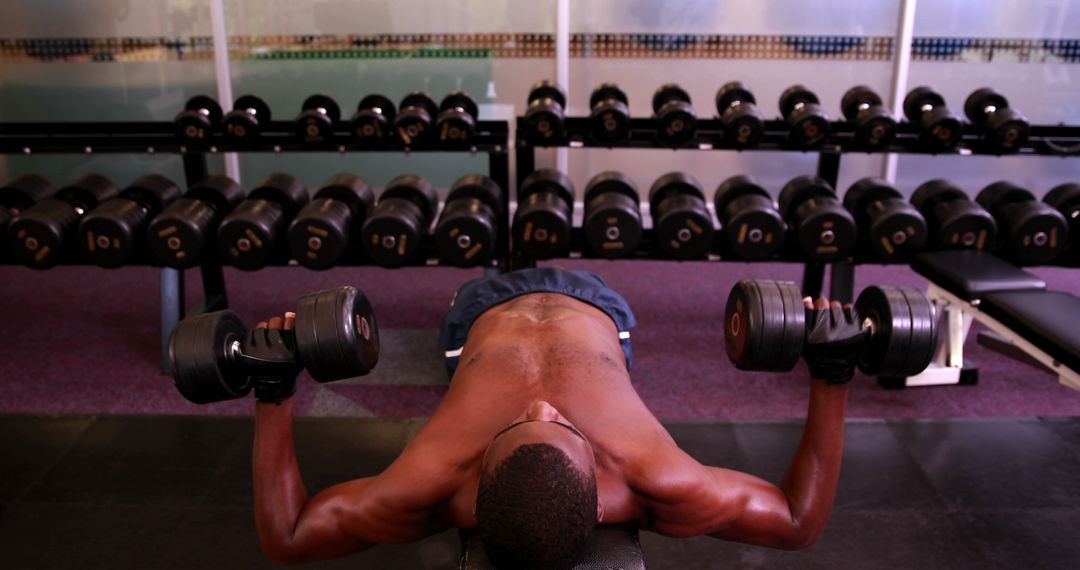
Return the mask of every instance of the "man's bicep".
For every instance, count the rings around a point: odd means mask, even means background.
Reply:
[[[707,467],[714,486],[714,492],[712,502],[713,516],[716,526],[705,533],[716,538],[779,548],[793,548],[799,543],[797,523],[793,518],[788,498],[782,489],[760,478],[746,473],[715,467]]]

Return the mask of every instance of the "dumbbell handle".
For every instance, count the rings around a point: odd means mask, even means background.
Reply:
[[[303,366],[299,359],[294,331],[290,330],[257,328],[251,330],[242,343],[238,340],[233,342],[229,349],[230,359],[248,375],[254,377],[295,377]],[[258,339],[256,335],[264,335],[265,339]]]

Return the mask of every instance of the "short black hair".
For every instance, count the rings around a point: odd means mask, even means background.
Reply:
[[[537,443],[521,445],[509,456],[481,477],[476,508],[479,535],[490,560],[497,568],[532,569],[570,569],[581,555],[596,522],[597,496],[595,473],[580,470],[561,449],[550,444]]]

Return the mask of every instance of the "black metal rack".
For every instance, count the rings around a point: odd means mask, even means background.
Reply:
[[[566,137],[537,144],[528,138],[528,129],[524,117],[518,117],[515,150],[518,188],[535,167],[535,151],[539,148],[586,148],[706,151],[710,150],[814,152],[819,156],[817,174],[836,188],[842,153],[891,153],[936,155],[1033,156],[1080,156],[1080,126],[1056,125],[1031,125],[1027,142],[1010,153],[1002,153],[984,143],[984,133],[981,126],[965,123],[959,144],[948,151],[928,151],[921,145],[919,127],[906,121],[898,123],[896,137],[888,147],[870,150],[856,142],[854,125],[844,121],[832,121],[823,144],[810,148],[794,145],[789,139],[790,126],[786,121],[777,119],[764,121],[763,135],[759,143],[751,147],[737,147],[725,142],[722,120],[714,118],[697,120],[694,137],[683,143],[674,145],[659,141],[656,135],[658,127],[654,118],[630,118],[630,134],[625,140],[611,142],[597,142],[591,138],[591,119],[587,117],[565,117],[564,122]],[[780,253],[766,261],[804,263],[803,290],[808,296],[820,296],[824,286],[825,263],[804,261],[790,246],[785,246]],[[849,302],[853,297],[854,266],[859,263],[883,263],[857,257],[831,264],[830,297]],[[670,259],[659,256],[653,231],[645,229],[637,250],[623,259]],[[574,228],[571,234],[570,257],[594,257],[588,250],[582,228]],[[704,261],[745,261],[727,254],[726,240],[718,239]],[[531,265],[534,261],[515,254],[511,267]]]
[[[74,122],[60,123],[40,122],[0,123],[0,154],[34,154],[161,153],[182,155],[186,188],[208,176],[207,155],[228,152],[456,152],[485,153],[488,157],[488,175],[503,189],[504,197],[492,267],[498,269],[508,267],[510,259],[508,213],[510,179],[509,160],[509,124],[505,121],[478,121],[472,143],[467,146],[445,146],[431,145],[408,147],[395,138],[377,147],[359,144],[351,135],[349,123],[337,121],[331,141],[314,143],[302,141],[296,134],[294,122],[277,121],[267,124],[258,138],[250,141],[233,141],[216,131],[198,145],[178,139],[173,122]],[[225,309],[229,305],[221,260],[211,257],[200,265],[203,295],[201,300],[191,307],[184,308],[184,281],[182,271],[162,266],[160,279],[162,370],[168,370],[167,343],[172,329],[185,315]],[[430,234],[424,237],[420,252],[406,266],[443,265],[437,254],[433,238]],[[375,266],[366,256],[359,254],[342,259],[338,266]],[[70,252],[60,263],[64,265],[88,265],[88,261]],[[161,265],[145,255],[127,265]],[[286,255],[271,261],[270,266],[295,265]]]

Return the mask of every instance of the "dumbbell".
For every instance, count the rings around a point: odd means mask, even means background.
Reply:
[[[657,125],[657,139],[661,142],[666,144],[677,145],[691,140],[694,136],[697,116],[688,93],[677,84],[665,84],[655,92],[652,101],[652,105]]]
[[[756,106],[756,100],[753,94],[743,82],[734,81],[725,84],[719,89],[715,97],[716,106],[723,128],[723,138],[725,143],[736,148],[749,148],[757,145],[763,136],[764,132],[764,116]]]
[[[570,245],[571,229],[574,200],[574,188],[569,178],[565,174],[554,169],[541,169],[529,174],[518,189],[518,206],[514,216],[512,228],[514,247],[534,259],[544,260],[565,255]]]
[[[793,178],[782,188],[779,198],[779,211],[783,214],[794,241],[808,260],[823,262],[832,262],[847,257],[854,248],[857,233],[855,219],[842,205],[831,185],[820,177],[803,175]]]
[[[56,192],[56,187],[45,177],[35,174],[25,174],[15,178],[0,187],[0,208],[11,218],[16,217],[39,201],[52,197]]]
[[[984,250],[994,243],[997,233],[997,226],[993,216],[982,207],[971,200],[965,192],[943,179],[933,179],[919,186],[911,196],[910,202],[924,217],[930,232],[929,244],[936,249],[969,249]]]
[[[181,140],[189,144],[204,144],[221,122],[223,113],[221,106],[211,96],[199,95],[191,98],[186,102],[185,107],[174,119],[174,125],[176,136]]]
[[[17,216],[24,210],[32,206],[39,201],[51,197],[57,190],[48,179],[36,174],[25,174],[9,181],[0,187],[0,236],[6,236],[7,226],[13,217]],[[0,246],[0,250],[6,249]]]
[[[403,144],[408,147],[421,146],[430,142],[433,137],[434,122],[438,114],[438,109],[433,99],[427,94],[423,92],[413,92],[406,95],[400,102],[399,111],[394,120],[394,128]]]
[[[118,197],[107,200],[84,217],[79,226],[80,241],[86,255],[93,263],[102,267],[119,267],[128,262],[136,251],[143,251],[147,246],[147,223],[181,196],[181,190],[172,180],[157,174],[148,174],[139,177],[121,191]]]
[[[372,211],[374,204],[374,193],[364,180],[352,174],[343,173],[332,176],[315,194],[311,202],[301,208],[289,226],[287,237],[292,256],[299,264],[312,269],[325,269],[333,266],[350,250],[353,243],[352,236],[358,236],[367,215]]]
[[[864,85],[860,85],[850,88],[843,96],[841,102],[841,109],[845,118],[855,126],[855,142],[861,147],[869,150],[887,148],[895,137],[897,130],[897,123],[891,112],[885,107],[881,98],[875,91]]]
[[[763,260],[772,257],[783,244],[787,226],[770,194],[750,177],[736,174],[720,184],[714,196],[715,211],[732,251],[738,258],[746,260]]]
[[[793,282],[767,280],[745,279],[738,282],[729,294],[725,310],[725,346],[728,356],[739,370],[788,371],[795,367],[802,353],[807,331],[807,311],[799,287]],[[866,343],[857,366],[864,374],[891,377],[906,377],[918,374],[930,364],[937,345],[938,327],[933,304],[923,292],[913,288],[881,286],[871,286],[861,292],[852,308],[861,324]]]
[[[1062,213],[1049,205],[1037,200],[1030,191],[1006,181],[999,181],[984,188],[976,197],[976,202],[992,214],[998,227],[998,241],[1009,257],[1022,265],[1036,265],[1048,263],[1058,256],[1066,246],[1069,236],[1068,222]]]
[[[1080,184],[1074,183],[1064,183],[1051,189],[1043,198],[1044,203],[1056,209],[1064,216],[1068,223],[1070,240],[1066,246],[1067,256],[1073,260],[1079,259],[1080,246],[1075,243],[1080,236]]]
[[[1010,107],[1006,98],[996,90],[986,87],[972,92],[965,101],[964,108],[965,115],[974,124],[981,126],[984,131],[984,140],[991,149],[1000,152],[1015,152],[1027,142],[1030,126],[1028,121],[1020,112]]]
[[[503,191],[495,181],[483,175],[471,174],[462,177],[455,181],[447,196],[443,210],[435,229],[435,242],[441,259],[449,264],[460,267],[471,267],[487,263],[493,254],[498,236],[499,222],[503,209]]]
[[[229,310],[207,313],[185,318],[172,330],[168,345],[171,372],[177,389],[190,402],[202,404],[241,398],[253,390],[253,377],[274,375],[299,363],[319,382],[328,382],[365,375],[375,367],[379,353],[378,328],[370,302],[360,290],[349,285],[303,295],[298,303],[293,331],[280,331],[283,341],[295,355],[293,363],[269,363],[247,355],[252,335],[234,312]]]
[[[542,80],[533,85],[529,92],[528,103],[524,117],[527,138],[534,144],[542,144],[560,140],[566,137],[565,120],[566,96],[564,90],[555,83],[549,80]]]
[[[356,112],[351,119],[351,126],[353,134],[360,143],[370,147],[378,146],[385,143],[393,134],[393,123],[396,116],[396,110],[392,100],[380,94],[369,94],[360,101]]]
[[[192,268],[204,260],[214,248],[206,249],[207,242],[212,242],[223,217],[244,198],[243,191],[237,182],[224,175],[212,175],[190,187],[184,195],[168,206],[150,222],[147,233],[150,250],[157,261],[169,267],[180,269]]]
[[[331,141],[334,136],[334,127],[340,118],[340,109],[337,103],[329,96],[322,94],[314,94],[304,100],[301,106],[302,110],[295,119],[297,136],[305,143],[321,143]]]
[[[69,235],[76,230],[79,220],[101,203],[117,195],[118,188],[113,181],[99,174],[89,174],[60,189],[51,197],[39,201],[19,214],[8,223],[8,236],[10,248],[20,263],[36,269],[46,269],[55,266],[70,244]]]
[[[362,227],[362,242],[367,253],[374,262],[383,267],[399,267],[410,261],[420,249],[421,241],[428,231],[437,209],[438,199],[435,189],[427,180],[415,175],[402,175],[391,180],[381,194],[375,208]]]
[[[611,259],[621,258],[633,254],[637,248],[642,234],[642,222],[639,204],[639,196],[636,186],[630,178],[619,172],[607,171],[598,174],[590,179],[585,189],[583,228],[587,244],[592,252],[599,256]]]
[[[668,256],[680,260],[703,258],[712,244],[714,229],[711,217],[707,209],[701,184],[693,176],[680,172],[670,172],[658,178],[650,188],[649,197],[652,224],[660,250]]]
[[[439,142],[444,145],[453,146],[469,146],[475,135],[478,116],[478,106],[472,96],[465,92],[458,91],[448,94],[441,102],[436,127]]]
[[[885,180],[873,177],[867,177],[856,181],[844,195],[843,205],[855,218],[861,249],[869,250],[875,258],[883,262],[892,262],[905,260],[925,246],[929,233],[926,222],[922,214],[904,199],[901,193]]]
[[[779,102],[779,107],[782,115],[790,127],[788,139],[796,148],[811,148],[819,146],[825,142],[829,127],[829,118],[822,107],[817,95],[802,85],[797,84],[789,87],[782,93]]]
[[[616,85],[611,83],[604,83],[595,88],[590,97],[590,130],[592,138],[599,143],[608,143],[622,141],[630,137],[630,116],[628,106],[628,99],[624,91]]]
[[[262,99],[254,95],[244,95],[236,99],[232,110],[226,113],[222,121],[224,135],[228,138],[237,141],[249,141],[258,138],[263,128],[269,125],[271,120],[271,112],[267,103]]]
[[[246,270],[255,270],[266,266],[269,262],[286,248],[279,238],[285,231],[288,223],[309,201],[307,189],[298,178],[284,173],[274,173],[265,178],[230,212],[223,218],[217,231],[219,249],[223,258],[235,267]]]
[[[930,151],[941,151],[953,148],[961,139],[963,128],[960,118],[946,107],[944,97],[929,87],[921,86],[909,91],[904,100],[903,107],[906,118],[912,123],[918,125],[920,132],[920,143]]]

